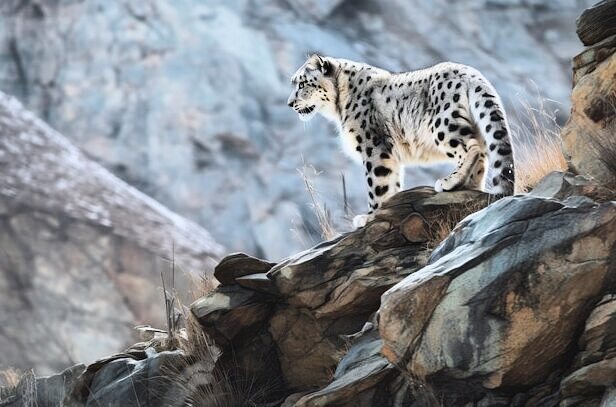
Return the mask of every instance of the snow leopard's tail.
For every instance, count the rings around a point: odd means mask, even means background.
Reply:
[[[514,192],[515,174],[513,150],[510,130],[502,102],[492,85],[478,72],[469,82],[469,97],[470,109],[479,131],[483,135],[487,148],[489,167],[488,167],[486,184],[487,188],[491,193],[511,196]]]

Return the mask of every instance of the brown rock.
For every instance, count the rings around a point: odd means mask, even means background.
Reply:
[[[243,253],[236,253],[225,256],[214,269],[214,277],[223,285],[235,284],[235,278],[251,274],[264,273],[268,272],[275,264],[248,255]]]
[[[565,378],[561,384],[561,391],[564,397],[568,397],[596,393],[603,394],[606,388],[616,385],[616,358],[609,358],[589,365],[577,370]]]
[[[205,330],[220,346],[225,347],[241,334],[249,335],[250,330],[263,325],[267,322],[271,307],[267,300],[262,294],[236,285],[230,286],[221,286],[209,294],[195,301],[189,308],[203,326]]]
[[[612,35],[616,34],[616,1],[612,0],[602,0],[584,11],[577,20],[577,33],[581,41],[587,46],[595,44]]]
[[[429,227],[427,223],[421,214],[415,213],[410,215],[403,220],[401,226],[400,225],[402,235],[411,243],[419,243],[427,241],[429,237]]]
[[[616,54],[612,54],[609,58],[598,65],[594,71],[580,78],[572,92],[572,109],[570,118],[562,130],[561,135],[565,152],[571,164],[578,173],[604,185],[613,186],[616,182],[616,121]]]

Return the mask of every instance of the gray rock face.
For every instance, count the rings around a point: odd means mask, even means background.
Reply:
[[[430,264],[405,279],[383,295],[380,311],[380,332],[384,342],[383,353],[394,364],[405,367],[410,374],[429,380],[454,382],[464,380],[469,393],[484,389],[531,386],[542,382],[555,367],[566,361],[576,338],[570,334],[581,328],[593,304],[607,292],[616,280],[616,203],[612,201],[599,204],[585,197],[571,197],[560,201],[529,196],[519,196],[504,199],[467,218],[458,225],[452,235],[433,253]]]
[[[574,34],[575,16],[593,0],[544,2],[512,0],[434,1],[343,1],[339,0],[265,1],[175,1],[152,0],[33,1],[5,0],[0,6],[0,88],[14,95],[113,172],[180,213],[204,225],[225,247],[276,260],[308,247],[317,227],[297,170],[304,161],[321,173],[314,181],[334,219],[341,219],[343,214],[340,175],[345,173],[351,207],[361,213],[366,205],[360,168],[341,156],[334,131],[320,119],[305,127],[285,104],[289,89],[288,79],[310,50],[363,61],[395,71],[417,69],[446,59],[471,64],[483,71],[504,97],[509,108],[520,106],[518,98],[534,99],[534,90],[567,106],[570,86],[569,58],[581,48]],[[432,185],[440,170],[412,170],[407,186]]]
[[[148,323],[160,326],[164,318],[164,304],[160,290],[160,273],[170,274],[169,260],[175,252],[176,287],[186,294],[198,275],[206,272],[211,278],[214,260],[223,249],[201,227],[181,217],[129,186],[89,159],[67,140],[23,108],[15,99],[0,93],[0,268],[0,347],[2,354],[0,364],[25,369],[35,368],[37,374],[48,374],[78,362],[87,362],[122,349],[133,340],[132,327],[137,324]]]

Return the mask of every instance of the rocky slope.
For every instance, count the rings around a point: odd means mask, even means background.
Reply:
[[[40,401],[64,400],[65,405],[181,406],[186,405],[378,406],[579,406],[610,405],[616,398],[615,332],[616,328],[616,193],[579,176],[565,173],[551,173],[528,195],[509,197],[492,203],[489,195],[471,191],[436,193],[430,188],[418,188],[398,193],[379,210],[375,219],[366,226],[275,264],[244,255],[232,255],[222,260],[215,270],[222,285],[192,304],[190,310],[211,342],[200,342],[196,353],[166,350],[157,341],[137,345],[123,353],[85,367],[81,365],[54,377],[36,379]],[[232,384],[229,392],[203,391],[218,384],[220,372],[227,372],[224,379]],[[443,226],[457,224],[454,231],[433,251],[433,245]],[[18,404],[20,391],[4,390],[7,400]],[[46,386],[47,381],[57,381],[63,376],[66,386]],[[236,397],[244,391],[250,392],[240,403]],[[195,356],[212,353],[209,359]]]
[[[315,180],[318,192],[337,221],[343,215],[340,175],[345,173],[351,207],[358,213],[366,207],[360,168],[351,165],[342,155],[333,131],[320,119],[305,127],[285,105],[289,90],[288,79],[310,51],[361,60],[396,71],[415,69],[448,59],[478,66],[504,96],[511,117],[523,98],[534,104],[536,92],[561,104],[557,106],[563,118],[567,110],[570,78],[569,59],[581,48],[574,34],[575,16],[593,0],[524,1],[520,0],[425,1],[389,0],[300,0],[183,1],[143,0],[33,1],[5,0],[0,5],[0,89],[14,95],[108,169],[176,211],[204,225],[226,247],[277,260],[308,247],[317,232],[308,197],[296,170],[305,162],[321,173]],[[438,168],[428,171],[414,170],[407,187],[433,184]]]
[[[34,368],[38,374],[55,372],[78,361],[87,362],[122,349],[133,340],[133,325],[147,323],[161,325],[164,317],[164,304],[159,288],[161,271],[170,279],[170,259],[175,255],[178,289],[188,293],[192,283],[211,272],[214,260],[223,250],[206,231],[129,186],[89,159],[66,139],[25,109],[16,99],[0,93],[0,345],[1,352],[0,367]]]

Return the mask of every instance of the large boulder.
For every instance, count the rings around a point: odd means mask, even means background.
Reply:
[[[561,132],[565,153],[572,167],[578,172],[616,190],[616,116],[616,45],[616,1],[600,1],[596,6],[585,11],[578,21],[578,33],[581,39],[588,47],[573,59],[574,86],[571,98],[572,109],[569,119]]]
[[[584,197],[570,197],[560,201],[530,195],[506,198],[467,218],[458,225],[451,236],[434,252],[428,265],[409,276],[382,296],[379,330],[384,343],[383,353],[391,363],[402,368],[410,375],[436,383],[439,391],[454,393],[449,399],[474,400],[488,389],[525,388],[543,382],[548,375],[567,360],[576,340],[573,334],[581,330],[594,303],[612,288],[616,277],[616,202],[610,201],[601,204]]]
[[[65,138],[25,109],[15,99],[0,93],[0,324],[1,367],[34,368],[37,374],[50,374],[77,362],[87,362],[120,350],[133,341],[132,327],[138,324],[162,324],[166,315],[160,287],[162,272],[171,288],[172,260],[175,264],[175,287],[187,299],[195,283],[204,276],[206,282],[211,280],[213,266],[222,249],[205,230],[171,211],[114,176],[102,167],[89,159]]]

